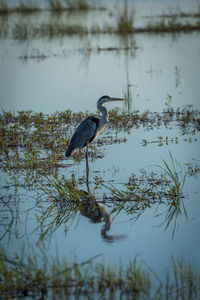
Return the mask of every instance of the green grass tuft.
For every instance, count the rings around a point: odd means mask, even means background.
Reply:
[[[124,6],[122,12],[119,13],[117,20],[117,26],[116,31],[119,33],[130,33],[134,32],[134,20],[135,12],[134,10],[130,10],[128,6],[127,1],[124,1]]]
[[[48,0],[50,8],[50,10],[54,11],[61,12],[64,10],[65,10],[65,9],[61,1],[59,0]]]
[[[174,195],[175,199],[177,197],[181,197],[182,195],[183,186],[184,186],[186,178],[186,174],[183,175],[177,168],[181,166],[177,163],[177,162],[173,157],[171,153],[172,152],[169,152],[171,163],[171,167],[163,158],[162,162],[163,160],[164,167],[161,166],[162,170],[164,171],[166,175],[170,180],[171,184],[170,183],[171,190],[171,194]]]
[[[70,10],[88,10],[92,8],[92,7],[88,2],[87,0],[65,0],[65,1],[67,5],[67,9]]]
[[[15,253],[15,258],[8,256],[2,247],[0,250],[0,292],[3,299],[24,297],[25,296],[30,297],[34,295],[34,298],[49,298],[49,293],[54,299],[68,297],[87,297],[95,299],[103,299],[108,297],[112,299],[136,299],[140,300],[155,299],[171,300],[180,299],[199,299],[200,295],[200,272],[193,265],[186,263],[182,260],[176,260],[172,257],[172,273],[166,272],[166,279],[162,282],[157,275],[150,267],[144,267],[145,263],[138,262],[138,258],[133,258],[126,267],[120,263],[116,265],[94,261],[99,258],[99,254],[80,262],[75,259],[69,261],[67,260],[61,261],[58,257],[52,261],[45,253],[44,249],[42,249],[38,256],[33,249],[31,255],[24,255],[21,257]]]
[[[8,5],[6,0],[0,0],[0,12],[1,14],[5,14],[9,13],[10,9]]]

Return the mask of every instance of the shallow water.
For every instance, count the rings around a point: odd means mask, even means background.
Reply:
[[[190,105],[199,110],[200,106],[199,98],[200,92],[200,34],[195,32],[190,34],[164,35],[139,34],[134,36],[121,37],[114,35],[105,35],[56,39],[51,41],[38,39],[20,43],[10,39],[1,40],[0,49],[0,96],[2,109],[8,111],[31,110],[48,114],[68,109],[74,112],[83,111],[96,112],[96,102],[100,96],[107,94],[117,97],[124,96],[129,85],[131,96],[128,112],[136,110],[161,112],[170,105],[175,109]],[[137,255],[143,260],[162,278],[163,270],[168,270],[172,254],[175,258],[182,257],[200,267],[199,212],[199,176],[187,178],[183,191],[184,196],[183,200],[187,213],[187,218],[182,211],[176,219],[179,225],[173,238],[174,219],[166,230],[162,224],[167,208],[166,204],[146,208],[138,220],[134,221],[135,214],[128,215],[123,209],[113,221],[110,229],[105,235],[101,231],[104,226],[103,222],[94,224],[84,217],[78,214],[72,224],[64,223],[44,238],[46,254],[54,259],[59,252],[59,257],[73,258],[75,256],[81,261],[97,254],[102,254],[105,262],[122,262],[126,264]],[[156,165],[162,165],[162,158],[170,165],[169,150],[182,167],[181,171],[184,173],[185,164],[193,159],[200,160],[199,149],[199,133],[185,135],[176,125],[170,125],[167,129],[162,126],[158,129],[132,128],[129,134],[125,132],[118,134],[127,138],[126,143],[103,145],[104,158],[90,162],[91,189],[95,187],[93,179],[96,174],[107,182],[112,181],[117,188],[122,188],[133,172],[139,176],[141,169],[160,174],[160,168]],[[13,205],[17,215],[11,229],[0,242],[12,254],[15,249],[19,254],[23,247],[29,252],[32,244],[38,252],[38,240],[44,228],[38,228],[38,219],[49,205],[48,201],[35,206],[36,202],[37,192],[34,188],[30,190],[19,188]],[[70,157],[71,166],[58,172],[70,179],[72,171],[80,178],[85,175],[85,161],[76,164]],[[98,47],[125,47],[134,42],[137,48],[132,50],[98,51]],[[23,53],[30,53],[34,50],[47,55],[46,59],[22,59]],[[8,209],[2,208],[1,233],[7,227],[10,216]],[[106,190],[103,186],[95,194],[97,199],[101,201]],[[9,181],[12,176],[1,171],[2,183],[5,178]],[[168,137],[168,143],[159,144],[159,136]],[[8,191],[12,196],[15,192],[15,188],[10,187]],[[107,105],[108,109],[124,105]],[[3,187],[1,195],[5,196],[7,189]],[[106,207],[109,213],[112,209],[109,203]],[[109,134],[114,136],[114,132],[110,130]],[[145,147],[144,140],[149,142]],[[102,132],[102,137],[107,136]]]
[[[1,79],[0,83],[1,97],[1,105],[4,110],[26,110],[41,111],[45,113],[52,113],[58,110],[70,109],[74,111],[96,111],[96,102],[100,96],[107,94],[120,97],[127,91],[127,85],[129,84],[133,100],[132,109],[159,111],[163,110],[165,104],[168,100],[168,95],[172,96],[171,103],[174,107],[190,104],[199,109],[199,59],[200,55],[199,50],[200,45],[199,32],[190,34],[182,34],[175,37],[165,34],[165,36],[140,34],[135,36],[135,41],[138,48],[132,53],[124,51],[95,51],[98,45],[102,48],[111,47],[118,47],[131,44],[131,37],[121,38],[114,36],[89,37],[82,40],[78,38],[64,39],[61,44],[57,41],[46,42],[34,41],[29,45],[13,45],[8,41],[9,58],[1,60]],[[39,47],[41,53],[50,53],[48,58],[42,61],[31,59],[27,61],[17,59],[27,46],[29,50]],[[91,47],[94,51],[83,50],[88,38],[91,43]],[[55,53],[59,57],[52,57]],[[7,48],[5,43],[2,48]],[[8,87],[12,84],[12,89]]]

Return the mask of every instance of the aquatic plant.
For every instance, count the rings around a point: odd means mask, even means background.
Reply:
[[[16,5],[14,7],[13,5],[11,6],[9,2],[6,1],[8,0],[0,0],[0,14],[18,13],[33,13],[41,11],[42,9],[39,5],[37,1],[38,0],[34,0],[28,1],[25,3],[21,1]]]
[[[25,3],[21,1],[20,2],[16,7],[17,8],[11,8],[11,9],[13,12],[28,13],[40,12],[42,10],[37,1],[38,0],[30,0],[32,1],[28,2]]]
[[[169,152],[171,164],[171,166],[164,160],[162,160],[164,165],[159,167],[165,172],[164,179],[165,177],[168,181],[169,191],[169,195],[170,201],[169,201],[167,206],[168,206],[167,210],[164,213],[164,221],[161,223],[165,225],[165,230],[167,230],[172,223],[172,238],[174,237],[175,233],[178,229],[179,228],[178,221],[178,217],[180,217],[180,215],[184,214],[187,219],[187,212],[184,204],[183,197],[184,199],[183,193],[183,189],[185,182],[187,174],[187,172],[183,172],[180,165],[173,157],[171,153],[172,152]]]
[[[14,172],[18,171],[26,173],[35,172],[40,175],[48,174],[55,171],[59,168],[68,168],[69,162],[64,162],[64,153],[66,149],[73,131],[82,120],[88,116],[88,113],[73,113],[68,110],[63,112],[58,112],[52,115],[45,115],[41,113],[34,113],[30,111],[21,111],[16,114],[9,112],[2,112],[0,115],[0,135],[1,157],[0,167],[6,171],[11,170]],[[199,116],[200,112],[189,106],[174,111],[172,107],[168,107],[161,113],[153,113],[149,111],[143,112],[135,111],[127,114],[125,110],[112,109],[109,113],[109,121],[105,134],[98,139],[97,143],[92,145],[90,149],[90,156],[92,161],[99,158],[103,157],[102,145],[108,145],[126,142],[127,136],[119,134],[122,132],[129,133],[132,128],[144,127],[148,130],[150,130],[171,124],[178,127],[183,135],[189,135],[199,131],[200,127]],[[165,143],[178,143],[179,139],[158,137],[158,141],[150,141],[144,140],[143,143],[146,147],[151,143],[156,143],[160,146]],[[73,158],[78,164],[84,157],[84,152],[78,151]],[[183,142],[190,142],[191,138],[184,137]]]
[[[104,7],[100,6],[91,5],[87,0],[65,0],[66,5],[64,5],[63,1],[59,0],[48,0],[48,6],[42,6],[38,4],[37,0],[29,0],[25,2],[21,1],[20,1],[14,5],[10,3],[6,0],[0,0],[0,14],[21,13],[35,13],[43,11],[49,11],[57,13],[57,12],[61,13],[66,11],[77,10],[88,10],[101,9],[99,10],[105,9]]]
[[[128,5],[127,0],[125,0],[124,3],[124,5],[122,11],[120,11],[117,20],[117,25],[116,32],[121,33],[130,33],[134,32],[134,20],[135,12],[134,10],[129,8]]]
[[[171,163],[171,168],[169,165],[164,159],[162,159],[164,166],[165,167],[160,166],[163,171],[164,171],[166,175],[166,179],[168,177],[170,180],[170,191],[173,196],[173,197],[177,198],[182,196],[183,185],[184,186],[186,178],[186,174],[183,175],[183,173],[177,170],[177,167],[180,166],[176,160],[173,157],[171,152],[169,152]]]
[[[65,9],[63,5],[63,2],[59,0],[48,0],[50,8],[50,10],[54,11],[61,12]]]
[[[192,159],[192,161],[187,163],[186,164],[187,170],[186,174],[187,172],[187,176],[193,176],[197,178],[198,178],[198,177],[200,170],[200,161],[195,159]]]
[[[62,37],[68,35],[79,35],[110,34],[114,34],[145,33],[172,33],[185,32],[197,30],[200,30],[200,22],[198,21],[195,23],[183,23],[178,21],[176,17],[171,18],[167,22],[163,19],[157,22],[151,21],[145,26],[141,27],[134,27],[134,12],[130,11],[126,4],[125,5],[123,11],[119,13],[119,14],[116,20],[116,25],[109,24],[105,23],[101,26],[98,24],[92,24],[90,27],[83,25],[80,23],[75,24],[68,21],[59,21],[52,18],[42,22],[35,22],[31,24],[26,20],[21,18],[12,25],[7,26],[7,31],[4,31],[4,36],[19,39],[35,38],[40,37],[45,38]],[[61,12],[67,9],[60,0],[51,0],[50,3],[51,6],[50,11]],[[26,7],[27,4],[18,8],[19,11],[24,12],[39,11],[41,8],[37,8],[37,4],[33,4],[31,7]],[[6,11],[6,9],[11,10],[11,8],[5,8],[7,6],[3,5],[1,6],[5,6],[2,10]],[[24,32],[28,32],[25,36]]]
[[[4,13],[2,14],[7,13],[9,12],[9,8],[8,4],[6,0],[0,0],[0,13]]]
[[[0,250],[0,291],[2,296],[6,298],[23,296],[46,297],[50,294],[54,297],[74,296],[81,295],[93,297],[101,299],[107,295],[112,298],[125,297],[133,297],[139,299],[182,299],[187,297],[187,299],[198,299],[200,295],[200,272],[192,265],[181,260],[175,260],[172,256],[172,274],[166,273],[166,280],[161,282],[156,274],[136,257],[134,258],[125,266],[120,263],[118,265],[106,264],[102,261],[98,262],[94,260],[99,260],[99,255],[92,257],[80,262],[75,259],[69,262],[68,260],[61,261],[58,257],[53,261],[46,255],[44,250],[41,248],[39,258],[32,249],[32,254],[20,256],[15,252],[15,257],[8,256],[2,247]],[[155,285],[155,275],[158,280]]]
[[[67,8],[70,10],[87,10],[92,8],[92,7],[87,0],[65,0],[66,4],[67,4]]]
[[[168,7],[168,11],[163,13],[163,14],[158,15],[157,17],[164,18],[189,18],[199,18],[200,16],[200,5],[198,2],[195,11],[190,12],[182,11],[179,5],[178,5],[175,7]]]
[[[123,210],[129,217],[130,215],[131,220],[136,221],[142,215],[145,210],[154,205],[164,203],[167,205],[170,203],[173,196],[170,192],[171,190],[171,181],[166,178],[164,174],[157,174],[154,172],[149,173],[144,170],[141,170],[139,175],[131,174],[128,183],[125,183],[122,189],[116,188],[113,184],[101,182],[103,186],[107,189],[105,190],[110,192],[110,196],[108,196],[108,203],[112,205],[112,209],[110,213],[115,218]]]
[[[185,23],[179,22],[176,16],[171,16],[173,17],[166,22],[164,19],[160,19],[162,20],[155,22],[151,21],[146,25],[148,26],[135,29],[135,32],[153,33],[172,33],[187,32],[191,31],[200,30],[200,25],[198,21],[196,23],[192,23],[190,24],[189,22]]]
[[[39,194],[39,199],[42,199],[45,203],[49,203],[43,210],[39,216],[37,216],[38,225],[37,228],[42,228],[41,233],[39,236],[39,240],[43,239],[50,234],[52,234],[55,230],[61,226],[64,230],[68,230],[73,223],[78,220],[80,214],[88,218],[93,222],[101,222],[103,219],[105,223],[105,231],[109,230],[110,223],[110,216],[103,204],[98,201],[95,197],[90,191],[86,191],[78,187],[78,182],[76,182],[74,174],[73,173],[71,181],[64,176],[59,176],[55,175],[49,176],[44,179],[39,179],[35,185]]]

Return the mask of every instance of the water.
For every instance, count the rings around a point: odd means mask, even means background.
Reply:
[[[45,113],[52,113],[57,110],[70,109],[74,111],[96,111],[96,102],[100,96],[106,94],[121,97],[127,89],[127,85],[131,84],[131,92],[134,98],[132,109],[161,111],[168,99],[168,95],[172,96],[172,104],[176,106],[191,104],[198,108],[199,104],[198,98],[199,92],[198,76],[199,68],[199,33],[178,35],[176,39],[169,35],[162,36],[142,35],[137,35],[135,39],[139,49],[135,50],[134,55],[122,51],[118,54],[114,51],[104,51],[97,53],[93,51],[77,51],[85,46],[83,40],[78,47],[78,38],[73,38],[70,42],[71,52],[67,52],[66,57],[61,56],[69,42],[69,38],[63,40],[62,45],[57,42],[36,43],[36,47],[47,48],[49,52],[62,57],[51,57],[39,62],[35,59],[31,59],[26,62],[18,58],[26,45],[12,45],[11,56],[1,62],[1,105],[4,110],[26,110],[41,111]],[[98,45],[102,47],[118,47],[124,42],[115,36],[89,38],[94,49]],[[35,48],[32,44],[28,49]],[[8,88],[12,82],[12,89]]]
[[[200,90],[199,80],[200,76],[200,34],[196,32],[188,34],[168,35],[157,35],[139,34],[134,36],[122,37],[111,35],[90,36],[83,38],[78,37],[47,40],[37,39],[19,43],[11,39],[1,39],[0,48],[0,90],[1,108],[6,111],[31,110],[48,114],[69,109],[74,112],[83,111],[96,112],[96,102],[100,96],[106,94],[116,97],[123,97],[129,84],[131,95],[130,110],[161,112],[170,105],[176,108],[190,105],[199,110],[200,106],[199,98]],[[103,223],[94,224],[84,217],[78,214],[71,225],[63,224],[45,238],[46,245],[45,252],[54,259],[59,252],[59,256],[72,259],[75,255],[80,261],[101,253],[104,261],[116,263],[120,260],[126,265],[136,254],[143,260],[162,278],[163,271],[169,268],[172,254],[175,258],[182,257],[200,267],[199,212],[199,179],[191,177],[186,180],[183,191],[185,196],[183,200],[187,213],[187,218],[183,212],[178,217],[178,229],[172,238],[173,220],[165,231],[162,224],[167,210],[167,205],[154,206],[147,208],[137,221],[133,221],[134,214],[128,216],[124,210],[112,221],[111,228],[106,234],[109,238],[102,234]],[[126,137],[128,142],[103,146],[104,157],[90,162],[90,175],[92,179],[97,174],[107,182],[112,181],[117,188],[122,188],[133,172],[139,176],[141,169],[159,174],[161,170],[156,165],[161,165],[164,158],[170,166],[169,150],[181,165],[183,172],[186,163],[193,159],[200,160],[199,149],[199,132],[185,136],[180,129],[172,125],[172,127],[148,130],[142,127],[133,127],[129,133],[120,133]],[[19,205],[19,214],[12,226],[12,230],[0,241],[12,255],[14,250],[20,253],[23,246],[28,252],[30,243],[37,249],[42,228],[37,228],[38,221],[49,202],[36,205],[37,190],[19,188],[15,206]],[[58,172],[70,178],[72,171],[80,177],[85,176],[85,160],[77,163],[70,159],[72,166]],[[97,51],[98,47],[119,47],[129,45],[134,42],[138,48],[130,51]],[[21,59],[24,53],[32,53],[33,49],[48,56],[44,59]],[[146,15],[146,6],[155,8],[154,4],[146,1],[136,5],[145,8],[143,14]],[[168,137],[169,143],[159,147],[158,136]],[[5,217],[1,231],[7,227],[10,216],[8,211],[4,211]],[[102,195],[106,191],[104,187],[96,192],[96,197],[102,200]],[[108,109],[115,107],[124,108],[121,103],[107,105]],[[1,171],[1,178],[10,180],[9,175]],[[92,13],[89,14],[88,22],[92,22]],[[9,193],[14,194],[15,188],[10,188]],[[141,20],[141,9],[136,17]],[[143,140],[150,142],[145,147]],[[107,207],[109,213],[113,209]],[[190,2],[185,2],[186,8]],[[173,141],[178,137],[178,143]],[[90,186],[95,187],[93,181]],[[92,50],[87,50],[87,45]],[[102,17],[103,13],[98,13]]]

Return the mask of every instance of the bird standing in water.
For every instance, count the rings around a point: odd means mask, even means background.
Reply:
[[[123,101],[126,99],[118,98],[113,98],[109,96],[105,95],[107,96],[103,96],[98,100],[97,104],[97,108],[101,111],[102,115],[101,118],[94,116],[90,116],[85,119],[78,127],[72,137],[69,145],[67,151],[66,149],[65,155],[66,157],[70,157],[76,150],[76,149],[80,149],[84,147],[86,147],[86,178],[88,190],[89,190],[88,180],[89,176],[88,152],[88,146],[93,142],[94,142],[98,135],[102,132],[106,125],[107,121],[108,113],[106,108],[102,105],[109,102],[118,101]]]

